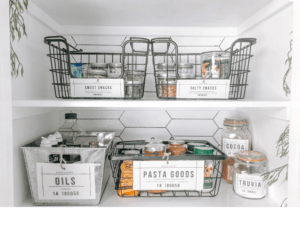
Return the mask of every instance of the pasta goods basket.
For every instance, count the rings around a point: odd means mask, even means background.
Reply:
[[[109,157],[111,164],[112,174],[115,184],[115,188],[119,197],[213,197],[218,194],[222,177],[222,173],[221,160],[225,159],[226,155],[217,148],[207,141],[196,141],[184,141],[185,146],[192,143],[195,145],[205,145],[207,149],[210,149],[212,154],[208,155],[196,155],[188,152],[185,154],[174,156],[167,152],[163,155],[155,153],[151,153],[144,151],[145,145],[145,141],[127,141],[117,142],[112,149]],[[168,141],[163,141],[164,146],[168,144]]]
[[[242,38],[238,39],[232,43],[231,47],[223,51],[217,51],[193,53],[180,53],[177,43],[170,38],[155,38],[151,40],[151,47],[154,70],[156,90],[157,97],[160,99],[180,99],[223,100],[227,99],[232,100],[241,99],[245,98],[248,76],[250,69],[250,59],[254,56],[251,54],[252,46],[256,44],[256,38]]]
[[[147,69],[150,41],[145,38],[131,37],[120,45],[118,52],[109,52],[95,51],[97,44],[81,44],[85,47],[94,51],[83,51],[83,50],[69,44],[66,38],[61,36],[50,36],[44,38],[44,42],[49,46],[49,54],[47,55],[50,59],[54,90],[56,98],[71,99],[139,99],[143,98]]]

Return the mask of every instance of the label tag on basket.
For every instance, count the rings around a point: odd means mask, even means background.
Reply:
[[[97,78],[93,79],[75,78],[70,78],[71,97],[75,97],[82,98],[80,97],[99,98],[124,98],[124,79],[100,79],[97,82]]]
[[[133,161],[133,189],[136,190],[203,190],[204,174],[204,161],[170,161],[167,165],[166,161]]]
[[[95,171],[94,164],[64,164],[65,171],[61,169],[60,164],[44,163],[37,163],[37,174],[38,196],[40,200],[67,200],[90,199],[96,199],[95,190]]]
[[[230,80],[221,80],[211,79],[203,80],[205,81],[198,79],[200,80],[177,80],[177,87],[176,98],[183,98],[204,99],[228,99],[229,97]]]

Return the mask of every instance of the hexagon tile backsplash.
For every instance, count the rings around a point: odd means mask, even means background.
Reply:
[[[218,147],[220,144],[221,136],[221,132],[223,128],[223,121],[225,117],[231,117],[236,115],[236,111],[227,111],[205,110],[207,111],[185,110],[157,110],[153,111],[149,110],[118,110],[114,111],[94,110],[71,110],[77,114],[78,122],[86,131],[114,131],[116,135],[115,141],[138,140],[144,140],[152,137],[167,140],[173,137],[177,139],[196,140],[206,140]],[[64,120],[64,114],[70,112],[70,111],[61,111],[60,118],[60,124],[63,124]]]

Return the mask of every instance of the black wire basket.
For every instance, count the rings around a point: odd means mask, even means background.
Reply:
[[[127,185],[120,185],[121,180],[124,179],[121,170],[121,166],[124,161],[166,161],[166,159],[156,154],[150,155],[147,152],[147,156],[141,152],[145,145],[145,141],[125,141],[117,142],[112,149],[109,155],[110,163],[111,161],[112,174],[115,183],[115,187],[117,194],[121,197],[214,197],[218,194],[222,177],[222,170],[221,161],[226,159],[226,155],[217,148],[207,141],[189,140],[184,143],[201,143],[211,147],[214,149],[214,155],[202,155],[186,154],[178,156],[169,156],[169,160],[180,161],[184,160],[191,161],[202,161],[209,160],[213,162],[213,172],[211,176],[212,186],[209,190],[198,191],[194,190],[170,190],[159,192],[147,191],[143,191],[133,190],[133,186],[131,184]],[[133,156],[119,154],[121,149],[138,149],[141,153]],[[126,179],[134,179],[133,176],[126,176]],[[162,142],[167,146],[168,141]]]
[[[69,44],[65,38],[61,36],[50,36],[44,38],[44,42],[49,46],[49,54],[46,55],[50,57],[53,84],[56,98],[71,99],[139,99],[143,98],[147,69],[150,42],[147,38],[131,37],[120,45],[120,53],[100,52],[85,52]],[[72,73],[71,65],[77,63],[87,64],[94,63],[122,63],[122,71],[119,77],[115,77],[114,84],[119,81],[125,86],[118,88],[121,94],[125,92],[123,97],[108,97],[99,92],[87,97],[83,95],[82,97],[74,94],[75,92],[75,83],[80,85],[84,82],[88,84],[87,87],[90,88],[100,89],[99,86],[106,78],[75,78]],[[133,74],[138,71],[143,74],[143,81],[136,84],[133,77],[126,77],[127,72]],[[125,81],[131,81],[127,85],[125,85]],[[141,50],[135,50],[136,46]],[[87,90],[91,92],[93,90]]]
[[[249,68],[250,60],[253,56],[251,53],[252,45],[256,44],[256,38],[244,38],[238,39],[232,43],[231,47],[223,51],[217,51],[221,54],[223,53],[229,55],[228,60],[217,62],[220,73],[219,78],[207,78],[203,76],[205,67],[204,62],[202,59],[205,54],[214,53],[218,52],[192,53],[179,53],[177,44],[170,38],[155,38],[151,40],[151,47],[153,61],[156,89],[157,97],[160,99],[183,99],[220,100],[229,99],[233,100],[245,98],[247,83],[247,78],[250,71]],[[179,67],[181,63],[193,64],[193,72],[191,73],[191,77],[180,75],[179,71]],[[159,73],[161,72],[158,68],[158,64],[162,63],[164,63],[167,68],[164,72],[167,81],[159,82]],[[186,84],[187,89],[183,90],[184,85],[179,85],[178,81],[182,82],[182,84]],[[191,94],[183,97],[179,94],[184,92]],[[226,76],[222,75],[222,71],[228,71]]]

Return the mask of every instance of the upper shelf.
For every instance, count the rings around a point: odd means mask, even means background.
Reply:
[[[64,99],[55,99],[51,100],[14,100],[12,105],[15,107],[60,107],[58,108],[67,107],[82,107],[97,108],[101,107],[118,108],[289,108],[290,104],[290,101],[257,101],[235,100],[217,100],[213,101],[201,100],[147,100],[113,100],[107,99],[107,100],[71,99],[70,100]]]

